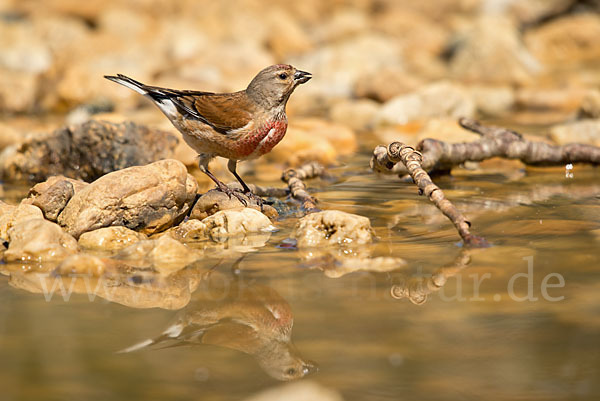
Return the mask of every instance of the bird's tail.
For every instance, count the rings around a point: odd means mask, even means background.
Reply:
[[[162,343],[167,342],[171,340],[177,339],[182,332],[184,327],[182,324],[174,324],[168,328],[159,336],[153,339],[148,339],[121,350],[117,351],[117,353],[127,353],[137,351],[141,349],[149,347],[153,345]]]
[[[104,75],[104,79],[105,78],[129,88],[143,95],[146,95],[150,92],[146,89],[146,85],[122,74],[118,74],[115,76]]]

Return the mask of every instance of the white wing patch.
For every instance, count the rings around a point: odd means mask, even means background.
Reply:
[[[242,127],[231,130],[230,130],[226,133],[229,135],[235,136],[235,135],[243,132],[250,129],[251,128],[253,124],[253,120],[250,120],[247,124]]]
[[[156,102],[155,103],[165,115],[169,117],[173,117],[177,116],[177,109],[176,107],[171,100],[167,99],[156,100],[152,99]]]

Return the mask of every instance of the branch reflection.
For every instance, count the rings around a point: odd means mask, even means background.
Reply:
[[[394,277],[394,281],[400,281],[392,286],[390,290],[391,296],[396,299],[407,299],[416,305],[422,305],[427,301],[430,294],[440,290],[447,282],[449,278],[456,275],[470,263],[471,259],[471,250],[464,247],[452,263],[437,269],[431,275],[409,276],[398,276]]]

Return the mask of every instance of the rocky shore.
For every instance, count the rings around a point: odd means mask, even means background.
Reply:
[[[270,201],[262,207],[248,199],[248,207],[218,191],[197,169],[195,155],[168,121],[144,99],[101,78],[106,73],[123,73],[155,85],[222,92],[240,90],[257,71],[270,64],[286,61],[313,73],[314,79],[289,102],[289,130],[284,140],[263,159],[240,165],[241,174],[251,173],[258,183],[278,183],[282,170],[315,161],[327,166],[383,142],[401,141],[413,146],[426,137],[453,143],[473,140],[473,135],[456,126],[458,117],[501,119],[509,113],[517,123],[551,126],[543,141],[558,144],[575,142],[598,145],[600,138],[600,75],[595,67],[600,63],[600,19],[597,2],[568,0],[515,2],[483,0],[426,2],[356,1],[342,7],[314,0],[301,4],[247,0],[236,3],[182,1],[167,5],[148,0],[134,2],[65,0],[50,2],[3,1],[0,8],[0,175],[4,182],[28,182],[30,193],[18,204],[1,203],[0,234],[4,247],[1,258],[8,263],[39,264],[58,273],[87,271],[96,274],[120,266],[173,273],[195,261],[225,251],[262,246],[289,215],[299,218],[287,244],[304,252],[306,261],[333,257],[342,261],[332,277],[370,265],[378,269],[402,265],[400,258],[374,258],[369,246],[375,237],[368,218],[333,210],[303,209],[285,187],[270,187]],[[228,174],[221,160],[211,167],[217,175]],[[315,204],[305,190],[303,199]]]

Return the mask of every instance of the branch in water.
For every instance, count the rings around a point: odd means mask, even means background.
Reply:
[[[306,186],[302,180],[321,176],[325,170],[323,166],[315,161],[304,165],[298,168],[291,168],[284,171],[282,175],[282,180],[287,184],[292,197],[300,202],[305,210],[310,213],[320,211],[316,204],[317,200],[306,191]]]
[[[474,142],[453,144],[433,139],[424,139],[417,145],[417,149],[422,155],[422,168],[429,172],[448,171],[452,168],[468,161],[481,161],[495,157],[519,160],[527,165],[538,166],[554,166],[572,163],[587,163],[596,165],[600,164],[600,148],[595,146],[580,144],[552,145],[542,142],[536,142],[525,140],[519,133],[504,128],[492,126],[484,126],[474,119],[461,118],[458,123],[464,128],[480,135],[480,139]],[[372,170],[383,173],[404,175],[408,172],[402,164],[393,165],[385,160],[385,149],[378,147],[374,150],[371,165]]]
[[[436,185],[432,181],[429,175],[422,167],[423,158],[420,152],[409,146],[399,142],[393,142],[386,149],[381,146],[375,149],[377,153],[377,159],[382,165],[391,167],[398,162],[402,163],[419,189],[420,194],[425,194],[434,204],[454,225],[466,245],[477,247],[485,247],[489,246],[488,242],[482,237],[471,234],[469,229],[471,225],[449,200],[446,199],[442,190]],[[382,147],[386,153],[382,152]]]

